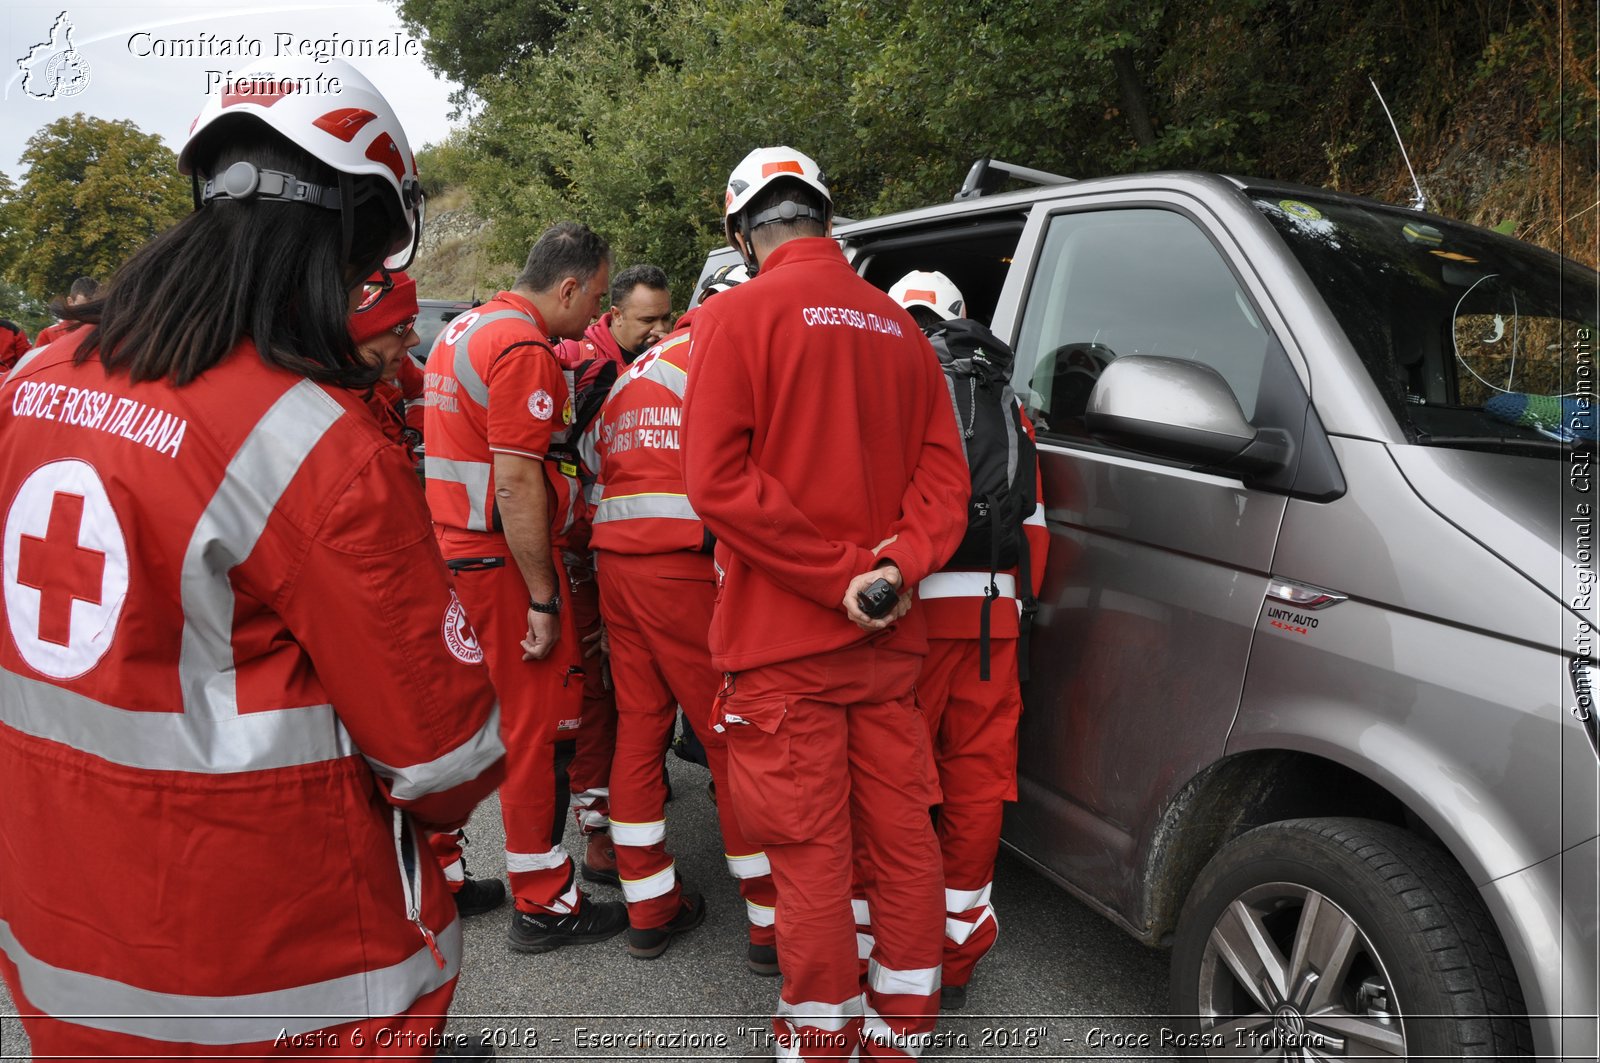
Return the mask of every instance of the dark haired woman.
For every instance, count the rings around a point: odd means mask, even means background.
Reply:
[[[0,966],[38,1056],[429,1055],[438,1044],[462,954],[457,914],[419,830],[457,827],[501,777],[496,699],[435,547],[413,472],[362,404],[378,369],[359,356],[346,325],[354,289],[385,260],[402,269],[422,223],[413,157],[391,106],[352,66],[303,60],[233,80],[202,109],[178,162],[195,183],[197,211],[133,255],[98,299],[72,310],[86,326],[21,360],[0,391],[0,473],[6,639],[0,641]]]

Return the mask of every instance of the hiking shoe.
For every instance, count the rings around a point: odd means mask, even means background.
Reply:
[[[506,887],[500,879],[476,880],[469,875],[454,894],[455,903],[459,916],[464,918],[486,913],[499,907],[504,903],[506,896]]]
[[[616,901],[598,902],[580,894],[584,898],[578,913],[564,915],[515,911],[508,932],[509,945],[515,951],[538,954],[548,952],[563,946],[596,943],[613,937],[628,927],[625,904]]]
[[[940,1006],[942,1011],[958,1011],[963,1009],[966,1003],[967,985],[942,985],[940,992]]]
[[[664,926],[647,929],[629,928],[627,949],[631,955],[639,959],[653,959],[665,952],[673,936],[690,930],[700,925],[705,916],[705,903],[702,895],[697,892],[684,892],[680,899],[680,908],[676,916]]]
[[[589,835],[581,872],[584,880],[593,883],[620,887],[620,879],[617,867],[615,851],[609,830],[595,832]]]
[[[747,964],[752,973],[765,978],[780,975],[780,970],[777,951],[775,945],[769,944],[764,945],[751,942],[747,949]]]

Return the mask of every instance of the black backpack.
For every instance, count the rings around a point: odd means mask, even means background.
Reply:
[[[1023,626],[1018,642],[1020,678],[1027,677],[1027,628],[1036,609],[1024,523],[1036,508],[1037,450],[1023,425],[1021,406],[1009,382],[1014,359],[1012,349],[981,324],[968,319],[957,319],[940,324],[928,333],[946,378],[972,482],[966,534],[948,564],[966,568],[987,568],[991,577],[980,628],[980,679],[989,679],[989,610],[998,592],[993,579],[998,572],[1017,567]]]
[[[623,366],[610,359],[592,359],[579,364],[569,371],[569,387],[573,403],[573,417],[571,438],[575,441],[580,438],[601,410]]]
[[[572,420],[566,429],[565,442],[551,447],[551,458],[576,467],[576,476],[586,489],[593,484],[599,470],[588,468],[590,462],[584,460],[583,437],[603,406],[623,366],[609,359],[591,359],[565,370],[573,409]]]

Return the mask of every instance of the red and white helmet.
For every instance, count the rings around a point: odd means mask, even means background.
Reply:
[[[739,220],[745,209],[763,188],[779,180],[799,181],[819,194],[825,205],[824,225],[832,213],[832,200],[826,184],[826,179],[816,162],[806,155],[789,147],[778,146],[757,149],[749,153],[735,168],[729,176],[724,201],[725,231],[730,246],[734,244],[733,234],[741,229]],[[745,219],[743,230],[747,232],[762,223],[762,219]],[[764,219],[775,222],[779,218]]]
[[[179,156],[180,173],[194,174],[194,145],[217,127],[248,118],[264,124],[343,175],[376,177],[393,193],[396,216],[404,219],[406,230],[395,239],[384,268],[401,271],[410,263],[421,233],[425,205],[414,157],[403,128],[391,105],[363,74],[346,61],[336,58],[322,63],[306,56],[254,62],[226,81],[219,92],[210,96],[195,120]],[[214,194],[237,197],[259,193],[255,183],[238,192],[214,174],[220,189]],[[268,187],[266,194],[318,203],[316,185],[311,194],[284,195],[279,183]],[[333,205],[324,197],[320,205]]]
[[[965,305],[962,293],[946,275],[937,271],[912,271],[904,276],[891,287],[888,294],[895,302],[908,309],[915,306],[926,307],[946,322],[964,316]]]

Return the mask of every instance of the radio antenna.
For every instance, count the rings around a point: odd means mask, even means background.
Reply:
[[[1412,179],[1416,193],[1416,198],[1412,206],[1414,210],[1423,211],[1426,206],[1426,199],[1419,181],[1410,160],[1396,123],[1374,79],[1369,76],[1369,82],[1372,86],[1387,117]]]

